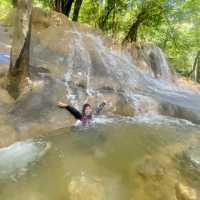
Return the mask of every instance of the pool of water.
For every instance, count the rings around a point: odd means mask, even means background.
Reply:
[[[6,53],[1,53],[0,51],[0,64],[8,64],[10,61],[10,55]]]
[[[164,126],[140,123],[111,123],[109,124],[100,124],[93,127],[81,128],[69,128],[57,130],[56,135],[51,135],[41,138],[37,138],[17,143],[6,148],[0,150],[0,199],[5,200],[134,200],[140,200],[175,199],[176,194],[175,189],[176,182],[187,183],[187,175],[181,172],[177,161],[182,153],[192,146],[196,145],[200,145],[199,132],[198,127],[192,126]]]

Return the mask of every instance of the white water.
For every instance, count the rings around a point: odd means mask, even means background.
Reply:
[[[25,174],[30,166],[30,165],[35,163],[37,161],[43,156],[44,156],[50,147],[50,143],[47,143],[41,140],[34,140],[30,139],[22,142],[18,142],[14,144],[7,147],[3,148],[0,149],[0,179],[10,178],[14,180],[18,177]]]
[[[164,54],[160,48],[150,45],[143,49],[144,55],[148,57],[152,52],[155,56],[156,66],[161,75],[156,78],[152,76],[152,72],[148,74],[143,73],[138,66],[134,65],[132,61],[131,56],[128,52],[119,49],[115,50],[106,46],[104,41],[101,36],[90,33],[84,33],[78,32],[74,27],[74,30],[69,32],[74,35],[74,39],[67,44],[71,50],[67,57],[67,63],[68,67],[65,76],[65,80],[67,92],[67,97],[69,101],[78,108],[80,108],[88,96],[94,96],[103,99],[104,95],[100,90],[103,86],[114,88],[114,92],[118,93],[118,89],[124,97],[131,100],[137,115],[144,113],[155,114],[160,115],[160,108],[163,103],[177,107],[184,110],[193,112],[198,115],[200,107],[200,97],[193,92],[179,87],[173,82],[173,77]],[[83,82],[84,88],[80,89],[77,85],[79,81]],[[180,116],[187,119],[187,115]],[[115,88],[115,84],[119,85]]]

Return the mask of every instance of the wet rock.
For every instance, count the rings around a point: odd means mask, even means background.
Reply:
[[[0,78],[4,77],[7,73],[9,68],[9,65],[7,64],[0,64]]]
[[[0,103],[6,104],[10,104],[14,103],[14,99],[8,94],[7,90],[0,88]]]
[[[170,82],[175,80],[175,76],[172,69],[170,68],[169,67],[166,59],[162,55],[163,53],[160,48],[156,46],[153,44],[148,43],[146,44],[140,45],[136,43],[132,43],[134,44],[131,44],[127,47],[128,51],[131,55],[133,57],[133,61],[139,68],[142,72],[148,74],[157,79],[164,79],[170,81]]]
[[[199,199],[197,195],[197,193],[194,189],[189,187],[189,186],[184,185],[181,183],[177,183],[175,187],[176,195],[177,200],[197,200]]]
[[[160,79],[167,80],[170,82],[173,81],[174,77],[172,76],[172,72],[171,68],[169,68],[167,61],[160,48],[152,44],[146,44],[142,46],[141,50],[140,50],[143,55],[143,61],[144,59],[146,63],[150,69],[153,75],[156,79]]]
[[[46,76],[41,79],[35,80],[30,87],[30,91],[22,96],[15,104],[11,110],[9,114],[10,120],[13,126],[17,128],[21,132],[27,131],[34,132],[33,130],[44,131],[44,130],[49,131],[57,129],[73,122],[69,119],[67,124],[67,113],[65,109],[59,109],[56,104],[58,100],[62,99],[65,92],[64,84],[61,82],[54,79],[49,76]]]
[[[29,70],[28,72],[29,64],[30,52],[31,26],[32,20],[31,22],[32,4],[32,0],[23,1],[19,0],[17,4],[16,12],[16,16],[14,26],[13,39],[10,60],[10,65],[7,78],[7,89],[10,95],[14,98],[17,99],[25,87],[27,83],[26,79],[29,75]]]
[[[32,24],[33,22],[34,26],[38,26],[38,28],[46,28],[52,25],[57,26],[63,25],[67,25],[70,29],[72,25],[72,22],[69,20],[67,20],[66,16],[60,13],[53,11],[49,12],[45,12],[39,8],[33,8],[32,13]]]
[[[137,162],[132,164],[130,172],[130,176],[136,187],[138,186],[137,190],[134,191],[134,190],[132,199],[143,199],[147,200],[151,199],[156,200],[162,199],[167,200],[171,199],[175,200],[174,182],[174,178],[176,178],[172,172],[172,170],[168,161],[168,159],[164,158],[165,159],[156,156],[156,155],[152,156],[155,158],[153,158],[149,155]]]
[[[49,200],[49,197],[48,197],[44,194],[41,192],[37,191],[37,189],[29,188],[26,186],[24,189],[21,185],[19,186],[18,184],[18,194],[21,194],[19,195],[10,194],[10,199],[17,200],[28,200],[26,199],[31,200]],[[5,197],[6,195],[5,200],[8,194],[4,194],[3,193],[3,197],[5,195]],[[16,181],[18,180],[15,180],[13,177],[13,181]]]
[[[199,124],[200,122],[200,117],[199,113],[194,112],[192,111],[188,108],[186,108],[179,106],[178,105],[167,102],[162,102],[160,105],[159,109],[161,114],[170,116],[178,118],[187,119],[185,120],[192,121],[194,123],[195,123]]]
[[[106,199],[104,188],[104,187],[101,182],[101,180],[97,178],[91,179],[87,177],[83,176],[79,177],[77,177],[71,181],[68,188],[70,195],[70,200],[81,200],[85,199],[90,200],[99,200]]]
[[[146,158],[143,162],[139,163],[136,168],[138,174],[144,179],[148,179],[152,180],[159,181],[163,178],[165,174],[165,170],[163,166],[157,161],[153,160],[150,158]]]
[[[69,196],[70,196],[70,200],[86,200],[84,199],[91,200],[102,200],[106,199],[113,200],[120,200],[124,198],[123,194],[123,187],[114,179],[102,177],[94,176],[83,173],[79,176],[73,176],[68,186]]]
[[[117,99],[116,105],[114,113],[118,115],[125,116],[133,116],[135,115],[135,111],[133,107],[133,106],[129,100],[122,95],[121,96],[119,95]]]
[[[1,122],[0,127],[0,147],[3,147],[8,145],[18,140],[17,135],[18,135],[15,129],[10,125],[9,124],[8,122]],[[0,116],[0,120],[2,120],[1,118]]]
[[[180,171],[189,182],[196,186],[199,186],[200,188],[200,147],[198,144],[197,146],[193,146],[179,155],[177,157],[178,167]]]

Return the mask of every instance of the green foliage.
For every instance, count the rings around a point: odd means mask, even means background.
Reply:
[[[79,17],[79,21],[83,23],[86,23],[92,26],[96,27],[97,25],[97,20],[99,16],[99,14],[101,7],[98,0],[84,0],[80,11]]]
[[[150,28],[141,30],[142,35],[148,38],[148,41],[152,41],[162,47],[165,51],[170,61],[177,71],[184,75],[186,75],[191,71],[194,60],[197,52],[200,47],[200,6],[198,0],[190,0],[186,1],[182,0],[176,1],[175,0],[170,2],[166,0],[165,6],[167,6],[167,11],[164,16],[165,20],[158,26],[158,30]]]
[[[0,12],[1,10],[0,15],[0,20],[4,20],[7,16],[9,14],[10,10],[12,7],[12,5],[11,0],[1,0],[0,3]]]
[[[54,0],[33,0],[33,4],[36,8],[37,7],[41,8],[45,10],[49,10],[53,8],[54,2]]]

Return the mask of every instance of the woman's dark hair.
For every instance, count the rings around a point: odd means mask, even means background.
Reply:
[[[85,111],[87,107],[91,107],[91,105],[87,103],[83,105],[82,112],[83,116],[85,113]]]

